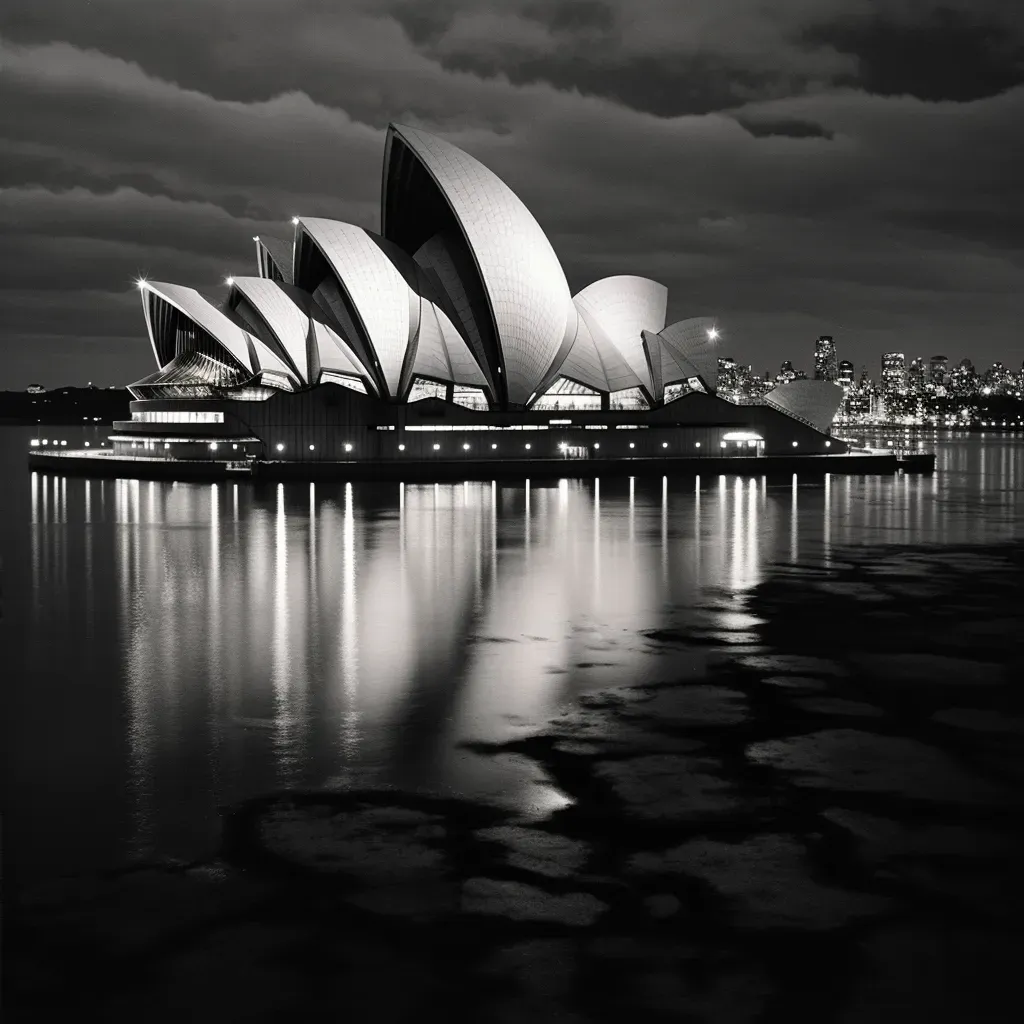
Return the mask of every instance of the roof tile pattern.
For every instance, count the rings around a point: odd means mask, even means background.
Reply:
[[[309,326],[312,336],[311,340],[316,348],[316,359],[318,375],[325,371],[368,378],[369,375],[349,345],[332,329],[318,320],[310,319]]]
[[[308,313],[298,304],[304,294],[287,286],[282,286],[275,281],[257,277],[235,277],[232,284],[252,305],[262,317],[299,375],[301,384],[311,384],[306,343],[309,323]]]
[[[653,393],[654,387],[642,344],[642,331],[659,332],[664,328],[667,305],[667,288],[651,279],[629,275],[621,275],[602,279],[589,285],[576,295],[573,300],[588,322],[602,355],[607,347],[599,335],[603,333],[640,384]],[[614,391],[637,384],[623,384],[615,386]]]
[[[171,361],[175,354],[172,349],[168,357],[166,341],[154,336],[147,305],[149,295],[154,295],[177,309],[201,328],[226,350],[235,360],[248,370],[255,372],[258,368],[251,359],[249,342],[250,336],[194,289],[170,283],[156,282],[146,282],[142,288],[144,309],[151,340],[158,364],[162,367]]]
[[[717,388],[718,365],[718,347],[710,332],[714,329],[714,319],[707,317],[697,317],[676,322],[660,331],[661,338],[671,351],[686,360],[697,370],[697,374],[708,390],[713,392]]]
[[[306,231],[323,253],[359,314],[381,369],[390,395],[397,396],[400,392],[403,363],[409,340],[418,328],[419,297],[413,292],[405,278],[369,232],[354,225],[320,218],[301,218],[298,229]]]
[[[827,432],[843,398],[843,391],[841,386],[828,381],[818,380],[795,380],[777,386],[765,396],[764,403],[783,412],[812,425],[821,432]]]
[[[545,234],[520,199],[497,176],[478,161],[447,142],[421,130],[404,126],[393,127],[430,173],[447,200],[472,250],[488,297],[503,358],[506,390],[509,404],[525,404],[533,394],[558,353],[565,332],[569,293],[563,270]]]

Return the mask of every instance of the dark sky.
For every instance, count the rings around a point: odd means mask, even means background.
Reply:
[[[761,372],[787,358],[809,369],[814,337],[833,333],[842,357],[876,370],[883,349],[1020,366],[1024,353],[1024,11],[1011,0],[428,0],[6,0],[0,6],[0,388],[75,383],[125,384],[153,369],[134,278],[144,274],[213,291],[228,273],[255,273],[252,234],[289,234],[291,214],[334,217],[377,229],[383,137],[389,119],[419,125],[442,134],[486,163],[518,192],[551,238],[574,292],[595,278],[618,273],[649,275],[670,287],[669,317],[718,316],[728,352]]]

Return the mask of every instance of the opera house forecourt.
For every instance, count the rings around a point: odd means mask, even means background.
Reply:
[[[891,456],[850,455],[846,443],[828,434],[843,391],[827,381],[798,380],[778,387],[759,404],[740,405],[717,396],[718,334],[713,318],[701,316],[666,325],[667,289],[656,281],[629,275],[604,278],[571,295],[560,261],[540,226],[517,196],[479,161],[422,129],[391,124],[386,137],[380,233],[322,217],[295,217],[292,240],[255,237],[256,274],[226,279],[227,294],[211,301],[192,288],[154,281],[139,281],[144,318],[158,369],[132,385],[131,420],[115,422],[110,447],[81,453],[33,448],[29,458],[36,466],[78,460],[89,473],[109,468],[119,475],[177,476],[218,474],[384,476],[525,472],[583,473],[663,471],[724,460],[801,466],[856,472]]]

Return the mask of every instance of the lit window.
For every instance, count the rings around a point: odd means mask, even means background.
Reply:
[[[280,452],[284,450],[284,444],[279,442],[276,446],[276,451]]]
[[[67,441],[66,440],[62,440],[61,443],[62,446],[66,446],[67,445]]]
[[[662,445],[663,448],[667,448],[668,447],[668,443],[667,442],[663,442]]]
[[[436,451],[440,450],[440,444],[436,442],[433,446],[433,450]]]
[[[526,449],[530,449],[531,447],[532,446],[528,443],[524,445]]]
[[[497,448],[497,444],[495,443],[491,445],[492,450],[496,450]]]
[[[723,450],[727,447],[727,443],[725,441],[721,441],[723,442],[720,442],[720,446]]]
[[[309,450],[311,451],[315,450],[315,445],[311,444],[309,446]]]
[[[43,444],[41,445],[47,445],[48,443],[48,439],[43,439],[41,443]]]
[[[798,443],[797,441],[793,441],[792,444],[793,448],[798,447]]]
[[[351,452],[353,447],[351,443],[345,443],[344,446],[344,450],[347,452]]]
[[[401,443],[398,447],[399,452],[400,451],[404,451],[405,449],[405,445]]]
[[[634,443],[630,443],[630,446],[629,444],[630,449],[634,449],[635,448],[635,444]]]
[[[599,449],[600,448],[600,444],[599,443],[595,443],[594,446],[595,449]]]
[[[825,447],[828,448],[831,446],[831,442],[830,441],[826,441],[825,443]]]
[[[164,444],[164,448],[167,449],[171,448],[170,447],[170,443],[169,442],[165,442]]]
[[[700,442],[696,442],[695,445],[696,448],[700,448],[701,447],[701,443]]]
[[[210,450],[217,450],[218,446],[217,442],[211,442],[209,445]]]
[[[32,439],[30,442],[30,446],[34,447],[39,446],[40,442],[38,439]]]
[[[469,450],[470,446],[468,443],[464,443],[462,447],[463,447],[463,450]]]
[[[237,444],[233,444],[232,447],[233,450],[237,450],[238,446]]]

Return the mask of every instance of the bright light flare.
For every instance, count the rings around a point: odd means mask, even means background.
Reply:
[[[293,226],[297,226],[299,223],[299,217],[295,216],[291,217],[291,222]]]
[[[707,330],[707,336],[709,340],[713,341],[717,340],[719,336],[719,332],[717,328],[713,327]]]
[[[227,276],[225,279],[225,284],[231,288],[234,284],[234,278],[231,276]]]

